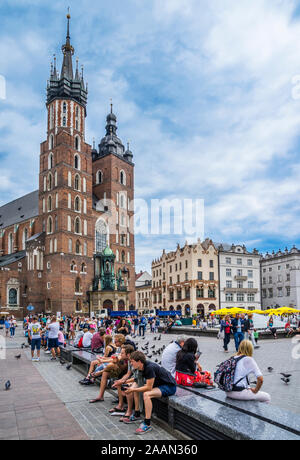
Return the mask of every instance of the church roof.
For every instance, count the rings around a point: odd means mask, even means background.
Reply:
[[[4,267],[13,263],[17,262],[26,257],[26,251],[20,251],[20,252],[0,257],[0,268]]]
[[[22,222],[38,216],[39,214],[39,191],[37,190],[35,191],[0,207],[0,230],[4,229],[11,226]]]

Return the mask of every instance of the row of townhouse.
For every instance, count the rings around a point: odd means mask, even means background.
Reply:
[[[168,253],[164,250],[160,258],[152,261],[152,277],[146,272],[142,275],[137,275],[136,288],[136,305],[138,310],[143,313],[153,310],[181,311],[183,315],[188,316],[196,314],[203,316],[216,309],[223,308],[239,307],[251,310],[283,306],[299,306],[300,290],[300,251],[295,247],[288,251],[262,255],[255,249],[250,253],[244,245],[232,245],[216,243],[209,239],[191,245],[186,243],[184,247],[177,246],[176,250]]]

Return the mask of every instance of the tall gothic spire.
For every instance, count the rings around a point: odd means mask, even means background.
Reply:
[[[51,71],[49,84],[47,87],[47,104],[57,98],[71,98],[76,100],[86,108],[87,102],[88,90],[83,77],[83,70],[80,76],[77,59],[76,63],[75,78],[73,71],[73,61],[74,50],[70,40],[70,22],[71,16],[68,9],[67,20],[67,28],[66,43],[62,46],[63,58],[62,67],[60,76],[57,72],[56,67],[56,58],[54,58],[54,66],[51,67]]]
[[[73,81],[73,70],[72,57],[74,54],[74,49],[71,45],[70,40],[70,19],[71,17],[69,12],[68,11],[67,18],[67,31],[66,42],[62,47],[62,51],[64,55],[63,64],[62,62],[61,78],[66,78],[71,81],[72,79]]]

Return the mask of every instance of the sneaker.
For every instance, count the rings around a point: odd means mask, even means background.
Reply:
[[[141,420],[141,416],[137,417],[134,415],[129,416],[131,417],[124,417],[123,419],[123,423],[128,424],[132,424],[140,421]]]
[[[52,361],[56,361],[56,358],[52,357],[51,360]]]
[[[49,354],[52,353],[48,350],[49,351],[45,351],[45,354]]]
[[[136,434],[141,435],[151,431],[152,429],[152,427],[147,425],[143,422],[140,426],[136,431]]]

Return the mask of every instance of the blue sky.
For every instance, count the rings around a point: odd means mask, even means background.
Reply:
[[[52,56],[55,52],[61,65],[61,46],[65,39],[67,6],[71,7],[71,40],[89,85],[89,96],[86,141],[92,143],[93,136],[99,141],[103,135],[110,99],[114,100],[114,109],[118,117],[119,135],[124,143],[130,138],[136,166],[136,197],[148,200],[152,198],[203,198],[205,202],[205,235],[217,241],[244,243],[251,249],[270,250],[300,245],[300,179],[299,145],[300,127],[300,99],[293,97],[293,77],[300,75],[300,29],[299,0],[147,0],[80,1],[0,0],[0,74],[6,78],[8,98],[0,101],[0,205],[38,188],[39,146],[46,134],[45,90]],[[177,242],[184,243],[186,235],[140,237],[136,239],[136,269],[150,269],[152,258],[159,256],[163,248],[173,251]]]

